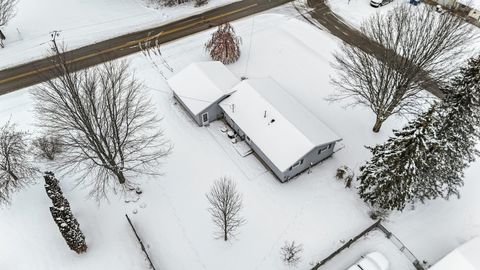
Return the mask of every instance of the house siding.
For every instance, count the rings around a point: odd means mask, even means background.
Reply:
[[[283,173],[284,178],[283,182],[287,181],[292,178],[317,164],[323,160],[331,156],[333,152],[336,142],[330,142],[314,148],[304,156],[301,160],[303,160],[303,163],[296,167],[291,170],[288,170]],[[325,147],[328,147],[319,154],[319,150]],[[331,145],[330,149],[327,145]]]
[[[189,109],[176,94],[174,91],[173,95],[174,97],[182,106],[188,113],[193,120],[200,126],[203,126],[202,118],[202,114],[203,114],[208,111],[209,118],[209,122],[213,122],[214,121],[222,118],[223,116],[223,110],[220,108],[219,103],[229,95],[226,95],[214,102],[208,107],[196,115],[192,113]]]
[[[283,183],[313,166],[332,155],[335,144],[335,142],[330,142],[314,148],[303,157],[303,163],[296,167],[291,170],[281,171],[277,168],[274,164],[260,149],[253,140],[246,140],[247,143],[252,149],[262,160],[271,170],[276,177]],[[224,116],[225,120],[232,129],[243,139],[245,139],[245,134],[241,128],[225,113]],[[319,154],[318,155],[318,151],[324,147],[328,147],[330,143],[332,146]]]
[[[197,116],[200,122],[200,125],[202,125],[202,115],[206,112],[208,112],[209,118],[209,122],[213,122],[214,121],[222,118],[223,116],[223,110],[220,108],[219,103],[223,98],[218,101],[217,101],[207,108],[198,114]]]
[[[182,101],[177,95],[174,91],[173,95],[174,97],[177,101],[190,116],[199,126],[202,126],[201,120],[199,115],[196,115],[192,113],[189,109]]]

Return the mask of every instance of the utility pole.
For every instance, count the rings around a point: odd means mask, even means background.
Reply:
[[[67,60],[65,59],[65,55],[64,50],[60,51],[60,50],[57,43],[56,38],[60,36],[61,31],[55,30],[51,32],[50,31],[52,46],[51,48],[55,55],[54,56],[53,62],[58,66],[62,69],[61,70],[57,70],[55,71],[61,74],[55,74],[55,76],[61,75],[65,78],[68,85],[70,91],[72,91],[76,88],[71,76],[71,73],[69,69],[67,64]]]
[[[56,38],[60,36],[60,32],[62,31],[55,30],[51,32],[50,33],[51,37],[51,41],[53,45],[52,48],[53,51],[57,54],[59,54],[58,46],[57,45]]]

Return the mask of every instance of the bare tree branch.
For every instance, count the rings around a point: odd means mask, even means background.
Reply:
[[[0,0],[0,27],[6,25],[10,19],[14,17],[15,15],[15,7],[17,3],[17,0]]]
[[[366,105],[376,114],[377,118],[373,130],[378,133],[383,122],[392,115],[416,112],[427,99],[425,94],[421,93],[423,88],[433,85],[443,85],[454,73],[461,59],[468,51],[468,46],[476,37],[472,28],[458,17],[447,14],[440,14],[428,6],[416,7],[401,3],[388,13],[377,13],[364,22],[361,27],[361,32],[370,39],[372,44],[379,52],[374,56],[350,45],[344,44],[339,52],[334,55],[333,67],[338,71],[338,75],[331,81],[340,91],[329,99],[334,100],[353,98],[351,105]]]
[[[34,174],[39,171],[34,166],[30,164],[28,156],[28,147],[26,141],[27,132],[17,131],[15,125],[8,122],[0,128],[0,205],[3,203],[9,203],[13,192],[17,191],[34,182]]]

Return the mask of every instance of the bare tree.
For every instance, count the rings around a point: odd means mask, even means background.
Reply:
[[[40,157],[45,158],[49,160],[54,160],[56,155],[60,154],[62,151],[62,144],[59,138],[60,137],[52,136],[41,136],[33,140],[33,145],[35,154]]]
[[[217,30],[212,35],[211,39],[206,43],[205,48],[209,53],[213,60],[222,62],[224,64],[230,64],[235,62],[239,59],[240,55],[240,50],[241,38],[235,35],[235,31],[229,23],[224,24],[219,26]]]
[[[359,48],[344,44],[340,52],[335,54],[333,66],[338,72],[338,76],[332,79],[332,83],[341,91],[331,98],[335,100],[353,97],[353,105],[361,104],[370,108],[377,115],[373,131],[378,133],[383,122],[391,115],[409,113],[418,108],[421,103],[426,101],[421,88],[430,88],[443,85],[454,72],[462,57],[468,51],[467,47],[475,37],[473,29],[460,18],[447,14],[441,15],[428,6],[416,7],[401,3],[388,13],[377,13],[364,22],[361,27],[361,31],[369,40],[373,53],[364,51]]]
[[[159,121],[152,103],[143,91],[143,86],[129,70],[127,61],[109,62],[102,65],[74,72],[66,61],[64,54],[60,52],[54,42],[56,68],[55,73],[60,74],[59,78],[48,80],[34,91],[35,107],[40,126],[48,133],[61,138],[63,151],[57,162],[58,168],[65,172],[80,172],[79,182],[91,187],[90,195],[100,199],[107,196],[107,191],[125,191],[137,185],[130,179],[137,174],[157,174],[161,159],[170,153],[171,145],[164,137],[163,133],[159,128]]]
[[[0,0],[0,27],[6,25],[10,19],[14,17],[15,13],[15,7],[17,3],[17,0]]]
[[[211,213],[213,222],[219,230],[217,233],[219,238],[223,238],[226,242],[230,237],[234,236],[237,230],[245,221],[245,220],[238,215],[242,207],[242,198],[236,189],[236,185],[234,181],[227,177],[222,177],[215,182],[210,191],[206,196],[210,204],[209,212]]]
[[[303,251],[303,246],[300,244],[295,243],[295,241],[286,241],[283,247],[281,247],[280,254],[282,259],[284,263],[288,265],[293,266],[297,265],[298,263],[301,259],[301,254]]]
[[[27,132],[17,131],[15,125],[8,122],[0,128],[0,204],[5,203],[9,203],[11,198],[12,193],[21,189],[27,185],[33,182],[33,178],[37,170],[29,161],[28,154],[28,147],[26,141]]]

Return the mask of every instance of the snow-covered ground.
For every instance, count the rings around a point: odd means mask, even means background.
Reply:
[[[61,31],[60,40],[65,41],[69,49],[76,48],[113,37],[157,26],[176,19],[204,11],[222,5],[230,3],[237,0],[212,0],[205,6],[195,8],[193,2],[184,4],[177,7],[169,7],[149,8],[149,0],[31,0],[19,0],[17,7],[17,15],[2,30],[7,38],[4,49],[0,49],[0,68],[8,67],[43,57],[49,47],[50,32],[55,30]]]
[[[273,78],[295,98],[343,138],[344,148],[306,174],[286,184],[280,184],[268,170],[252,155],[243,158],[233,148],[229,140],[220,132],[221,122],[214,123],[208,128],[198,127],[174,100],[159,71],[169,78],[172,74],[160,65],[158,70],[149,59],[140,54],[129,57],[137,74],[144,82],[158,107],[159,114],[163,117],[162,126],[175,147],[162,168],[164,175],[160,177],[146,177],[140,201],[127,203],[115,196],[100,205],[86,199],[87,190],[75,189],[68,176],[61,178],[61,185],[86,236],[89,249],[85,255],[76,255],[67,248],[47,209],[50,203],[45,194],[40,175],[38,183],[17,194],[10,206],[0,210],[0,269],[147,269],[147,265],[123,214],[129,213],[158,269],[200,269],[217,270],[256,269],[275,270],[290,269],[281,263],[279,251],[285,240],[293,240],[303,244],[304,253],[298,269],[307,269],[311,263],[320,260],[373,222],[368,216],[368,208],[358,197],[354,190],[346,189],[335,178],[335,169],[344,164],[357,170],[370,155],[364,146],[382,142],[388,137],[392,128],[400,128],[405,120],[398,118],[388,119],[379,134],[371,133],[374,117],[370,110],[360,107],[345,109],[343,103],[329,103],[324,99],[335,91],[330,84],[332,53],[340,43],[330,35],[294,18],[288,10],[277,9],[289,15],[266,14],[242,20],[233,24],[243,41],[242,56],[238,62],[228,66],[237,76]],[[480,206],[478,197],[480,168],[480,162],[476,162],[468,171],[460,200],[430,202],[415,209],[393,214],[387,226],[402,239],[419,258],[434,262],[461,243],[480,232]],[[247,222],[240,230],[235,240],[227,243],[213,238],[214,228],[207,211],[208,204],[205,194],[217,178],[226,175],[232,177],[243,195],[244,207],[242,214]],[[211,32],[205,32],[167,44],[162,49],[167,62],[177,71],[194,61],[208,60],[203,45]],[[22,128],[35,132],[30,88],[0,96],[0,124],[10,119]],[[384,251],[393,265],[392,270],[403,270],[410,266],[387,241],[375,233],[333,261],[334,269],[340,269],[355,262],[359,255],[375,250]]]

